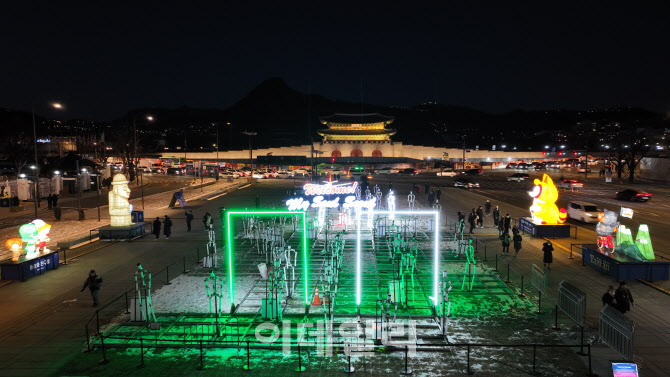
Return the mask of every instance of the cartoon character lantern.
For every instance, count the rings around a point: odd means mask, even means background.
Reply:
[[[130,190],[128,186],[128,182],[123,174],[116,174],[113,179],[112,184],[113,188],[109,193],[109,209],[111,226],[127,226],[132,225],[131,212],[131,208],[128,200],[130,195]]]
[[[619,225],[617,212],[609,211],[605,209],[605,210],[598,215],[598,223],[596,226],[596,232],[598,235],[598,246],[601,251],[614,251],[614,243],[612,237],[612,235],[616,232]]]
[[[533,203],[530,208],[532,217],[534,220],[539,221],[543,224],[555,225],[564,223],[567,217],[567,211],[563,208],[559,210],[555,203],[558,197],[558,191],[551,178],[546,174],[544,174],[541,181],[537,179],[533,180],[535,185],[532,191],[528,194],[533,197]]]
[[[19,229],[21,239],[25,244],[24,249],[29,257],[32,257],[36,250],[36,243],[39,241],[38,236],[38,227],[32,223],[22,225]]]
[[[22,242],[21,239],[17,238],[11,238],[6,241],[6,245],[9,250],[12,251],[12,261],[18,261],[21,251]]]
[[[46,223],[43,220],[37,219],[31,222],[37,227],[38,233],[37,238],[38,236],[38,241],[36,245],[36,252],[40,251],[44,252],[48,251],[46,248],[46,242],[50,240],[49,236],[51,225]]]

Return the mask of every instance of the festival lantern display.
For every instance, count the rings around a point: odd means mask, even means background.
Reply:
[[[550,225],[562,224],[566,221],[567,213],[564,208],[559,209],[555,204],[558,198],[558,191],[551,178],[547,174],[543,174],[542,180],[536,179],[534,181],[535,187],[528,193],[533,199],[533,203],[530,209],[533,221],[539,224]]]
[[[20,238],[11,238],[6,241],[6,245],[8,249],[12,252],[12,261],[18,261],[21,252],[22,242]]]
[[[39,241],[38,234],[38,227],[32,223],[22,225],[19,229],[19,232],[21,239],[25,244],[24,250],[26,251],[28,258],[32,258],[36,256],[36,245]]]

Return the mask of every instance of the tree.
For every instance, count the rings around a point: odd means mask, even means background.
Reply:
[[[634,183],[635,175],[635,170],[643,158],[649,155],[651,151],[651,149],[647,143],[645,135],[645,129],[634,129],[629,132],[630,138],[630,144],[624,145],[624,159],[629,172],[628,180],[630,183]]]
[[[9,137],[7,145],[2,154],[2,158],[13,162],[17,171],[17,175],[21,174],[22,169],[29,163],[34,162],[34,150],[33,139],[23,132],[19,132]]]

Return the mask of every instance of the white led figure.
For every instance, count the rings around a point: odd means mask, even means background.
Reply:
[[[366,198],[366,202],[367,201],[371,200],[373,196],[369,188],[370,187],[366,187],[365,194]]]
[[[142,266],[138,262],[137,266],[137,270],[135,274],[135,284],[137,301],[141,312],[143,305],[147,316],[146,321],[152,318],[154,322],[156,322],[156,318],[151,297],[151,273],[148,273],[148,282],[145,277],[145,273]]]
[[[465,248],[466,262],[461,290],[465,290],[466,284],[468,284],[468,290],[471,291],[473,286],[476,273],[476,263],[474,255],[474,249],[472,246],[472,239],[470,239],[468,244]],[[473,272],[471,276],[471,281],[467,282],[470,264],[473,268]]]
[[[382,195],[383,195],[381,191],[377,185],[376,184],[374,188],[375,192],[376,204],[379,208],[382,204]]]
[[[286,278],[289,276],[288,272],[290,269],[290,282],[286,279],[284,279],[285,284],[285,288],[287,292],[287,297],[290,298],[295,290],[296,279],[295,278],[295,267],[297,264],[297,250],[291,248],[291,246],[287,246],[284,250],[283,258],[285,262],[283,266],[283,274]]]
[[[396,199],[394,194],[392,190],[390,190],[388,195],[387,196],[387,208],[390,213],[389,216],[390,220],[394,220],[395,219]]]
[[[221,311],[222,302],[223,294],[223,289],[224,283],[222,278],[216,276],[212,270],[210,276],[204,279],[206,290],[206,294],[208,298],[209,302],[209,313],[212,314],[212,300],[214,300],[214,312],[217,317]],[[209,289],[211,284],[211,290]]]
[[[110,220],[110,226],[128,226],[132,225],[131,212],[131,208],[129,202],[129,198],[131,191],[128,186],[128,182],[126,178],[123,174],[116,174],[113,179],[112,183],[113,189],[109,192],[108,197]]]
[[[408,196],[408,208],[411,212],[412,211],[415,209],[415,199],[416,197],[411,190]]]
[[[355,195],[357,200],[360,200],[361,198],[361,186],[359,185],[357,185],[355,191]]]
[[[217,263],[216,256],[217,251],[216,244],[216,237],[215,233],[213,229],[208,229],[208,242],[206,246],[206,251],[207,253],[203,262],[203,267],[209,268],[216,267]]]
[[[448,324],[450,313],[451,303],[449,297],[449,293],[452,288],[452,282],[448,280],[447,271],[443,271],[441,280],[440,285],[441,289],[441,293],[439,309],[438,315],[440,315],[440,318],[442,333],[443,336],[447,336]]]

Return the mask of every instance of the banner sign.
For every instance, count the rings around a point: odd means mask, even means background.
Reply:
[[[613,377],[639,377],[637,365],[633,363],[612,363]]]
[[[308,196],[321,195],[351,195],[355,194],[356,189],[358,185],[358,182],[348,183],[349,184],[333,185],[332,183],[328,183],[323,185],[317,184],[306,183],[303,187],[304,194]]]
[[[620,214],[620,216],[631,219],[633,218],[634,210],[631,208],[621,207]]]

